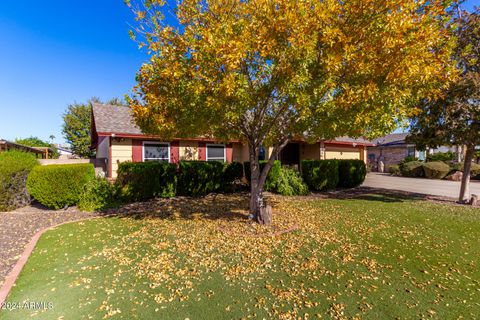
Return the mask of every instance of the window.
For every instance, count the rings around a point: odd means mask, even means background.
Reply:
[[[169,143],[163,143],[145,142],[143,146],[143,161],[165,161],[169,162],[170,160],[170,147]]]
[[[265,160],[266,158],[266,149],[262,146],[260,146],[259,151],[259,160]]]
[[[221,144],[207,144],[207,155],[206,157],[207,161],[218,161],[225,162],[226,160],[225,149],[225,145]]]
[[[407,156],[410,157],[415,157],[415,147],[408,147],[407,150]]]

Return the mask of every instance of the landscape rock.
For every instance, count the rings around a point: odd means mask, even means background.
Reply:
[[[461,181],[463,176],[463,173],[461,171],[457,171],[451,174],[444,178],[447,180],[454,181]]]

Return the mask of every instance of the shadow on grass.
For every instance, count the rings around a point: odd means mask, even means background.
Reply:
[[[212,194],[199,198],[178,196],[174,198],[158,198],[143,202],[139,202],[127,204],[115,209],[107,209],[101,213],[108,216],[113,216],[128,217],[136,219],[153,218],[167,219],[171,218],[190,219],[208,219],[215,220],[219,219],[228,221],[239,220],[248,220],[248,193],[237,193],[235,194]]]
[[[410,201],[431,201],[448,204],[456,204],[455,199],[446,197],[437,196],[403,191],[369,187],[361,187],[349,189],[342,189],[321,193],[312,194],[312,197],[320,198],[345,200],[352,199],[390,203],[398,203]]]

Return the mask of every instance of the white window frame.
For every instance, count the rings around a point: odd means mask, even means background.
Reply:
[[[223,162],[226,162],[226,144],[206,144],[205,155],[205,157],[206,161],[214,161],[223,160]],[[224,150],[223,159],[217,158],[210,160],[209,160],[208,155],[208,147],[211,147],[209,146],[214,147],[220,147],[220,146],[224,148]]]
[[[145,162],[145,160],[154,161],[165,161],[165,159],[153,158],[145,158],[145,144],[168,145],[168,163],[172,162],[171,161],[171,155],[170,142],[149,141],[143,141],[142,144],[142,162]]]

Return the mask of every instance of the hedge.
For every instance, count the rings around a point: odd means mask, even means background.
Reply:
[[[424,164],[423,163],[423,167],[424,173],[426,178],[433,179],[442,179],[448,175],[448,174],[451,170],[450,166],[445,163],[441,161],[434,161],[432,162],[428,162]]]
[[[128,202],[135,201],[142,201],[153,198],[158,197],[166,198],[175,196],[177,187],[176,166],[177,165],[165,162],[150,161],[148,162],[124,162],[119,164],[116,183],[120,190],[120,195],[123,200]]]
[[[412,161],[408,162],[402,163],[400,165],[400,170],[402,174],[402,176],[409,177],[424,177],[424,173],[423,164],[425,163],[418,161]]]
[[[389,173],[392,175],[397,176],[401,176],[400,166],[398,165],[390,165],[388,168]]]
[[[266,191],[276,192],[280,177],[282,168],[280,160],[275,160],[268,174],[265,182],[264,189]],[[251,171],[250,162],[244,162],[244,166],[245,176],[248,182],[250,183],[251,177]],[[266,160],[259,161],[260,168],[260,172],[262,171],[268,161]]]
[[[34,155],[19,151],[12,151],[14,150],[0,153],[0,211],[8,211],[28,205],[31,201],[31,198],[27,190],[26,183],[29,172],[35,167],[38,163]]]
[[[30,173],[27,180],[27,188],[32,197],[45,206],[53,209],[57,209],[78,204],[80,195],[84,187],[84,185],[95,178],[95,172],[92,164],[70,164],[68,165],[58,165],[36,166]]]
[[[120,199],[119,201],[116,185],[111,184],[107,179],[103,178],[96,178],[86,183],[81,194],[80,194],[78,206],[80,210],[90,212],[102,210],[110,208],[118,207],[120,204]]]
[[[364,182],[366,174],[366,166],[363,160],[359,160],[350,159],[346,160],[338,160],[338,171],[339,175],[338,186],[345,188],[351,188],[356,187],[360,185]]]
[[[303,160],[301,164],[302,171],[302,175],[303,179],[308,186],[312,190],[319,191],[332,189],[336,188],[339,182],[339,160]]]

